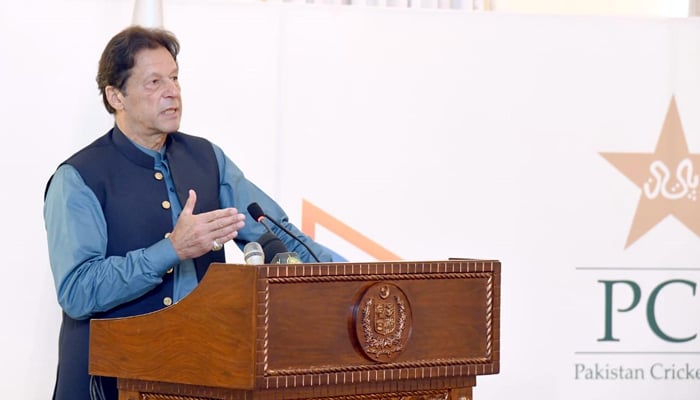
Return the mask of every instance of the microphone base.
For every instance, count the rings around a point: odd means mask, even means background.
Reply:
[[[279,253],[274,256],[270,263],[271,264],[301,264],[302,262],[298,254],[294,252],[285,252],[283,253]]]

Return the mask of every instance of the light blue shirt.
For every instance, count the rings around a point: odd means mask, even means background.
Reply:
[[[44,217],[48,241],[49,257],[59,304],[68,315],[75,319],[85,319],[98,312],[105,311],[141,296],[160,284],[163,275],[174,266],[174,302],[182,299],[198,284],[193,260],[179,260],[170,240],[165,238],[147,247],[131,251],[124,255],[106,257],[107,239],[107,227],[100,203],[74,167],[64,164],[57,169],[47,191],[44,208]],[[237,243],[241,250],[245,242],[256,241],[267,229],[252,219],[245,209],[250,203],[257,202],[268,215],[282,224],[305,242],[323,262],[344,261],[342,257],[312,240],[289,222],[286,214],[277,203],[251,182],[247,180],[242,172],[223,152],[218,146],[213,145],[220,173],[219,194],[222,208],[235,207],[241,212],[246,214],[246,226],[238,232]],[[137,146],[142,150],[153,157],[155,169],[163,173],[168,192],[174,227],[182,208],[176,193],[164,151],[158,152]],[[272,229],[290,251],[298,253],[304,262],[314,262],[313,258],[305,248],[273,224]]]

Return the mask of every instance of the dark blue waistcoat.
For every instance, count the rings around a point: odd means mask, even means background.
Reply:
[[[107,226],[108,242],[105,256],[123,256],[129,251],[150,246],[160,240],[173,229],[171,210],[162,206],[164,201],[169,199],[165,181],[156,175],[153,158],[138,149],[116,127],[68,159],[65,163],[74,166],[101,203]],[[180,133],[168,134],[166,145],[166,155],[180,203],[184,206],[190,188],[197,192],[196,214],[220,208],[219,193],[219,173],[217,161],[211,143],[203,139]],[[59,356],[57,378],[54,394],[54,400],[90,400],[90,378],[88,374],[89,334],[89,320],[75,320],[63,313],[59,342]],[[106,312],[97,314],[92,318],[107,318],[137,315],[164,308],[164,297],[173,297],[173,274],[164,274],[163,283],[141,297]],[[194,260],[198,279],[201,280],[211,262],[225,262],[224,250],[208,253]],[[116,381],[110,378],[100,378],[107,400],[117,400]]]

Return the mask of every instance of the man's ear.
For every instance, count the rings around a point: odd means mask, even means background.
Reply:
[[[123,93],[118,89],[110,85],[105,87],[105,91],[106,97],[110,105],[116,110],[123,110],[125,106],[124,97]]]

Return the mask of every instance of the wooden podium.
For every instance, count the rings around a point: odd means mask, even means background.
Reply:
[[[89,374],[118,378],[119,400],[200,400],[205,399],[262,400],[309,399],[314,398],[354,400],[410,399],[421,400],[471,400],[477,375],[499,373],[500,299],[500,261],[462,259],[450,261],[260,265],[212,264],[199,286],[180,302],[158,312],[132,317],[91,321]]]

